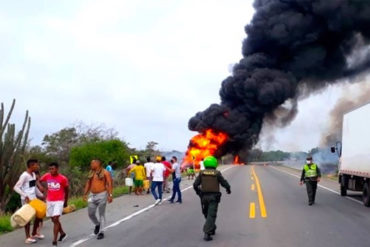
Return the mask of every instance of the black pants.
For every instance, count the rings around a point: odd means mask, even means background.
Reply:
[[[315,202],[316,193],[317,189],[317,181],[313,181],[309,180],[307,181],[306,182],[306,186],[308,198],[308,200],[310,204]]]

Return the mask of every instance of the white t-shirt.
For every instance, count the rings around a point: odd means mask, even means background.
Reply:
[[[201,171],[205,170],[204,163],[202,160],[200,163],[200,170],[203,170]]]
[[[172,169],[176,171],[174,171],[176,178],[181,178],[181,171],[180,164],[176,162],[172,164]]]
[[[154,182],[163,182],[164,180],[164,171],[166,170],[165,166],[161,163],[154,163],[151,168],[153,179]]]
[[[146,170],[146,176],[149,177],[150,177],[151,169],[154,164],[155,163],[149,162],[147,163],[145,163],[144,166]]]
[[[36,197],[36,177],[35,173],[32,173],[32,175],[25,171],[25,172],[22,173],[18,181],[14,187],[14,191],[21,195],[21,199],[25,201],[25,197],[27,197],[31,200],[35,199]]]

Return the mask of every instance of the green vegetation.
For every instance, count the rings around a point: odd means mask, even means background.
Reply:
[[[125,186],[120,186],[113,189],[113,197],[115,198],[121,196],[125,194],[128,194],[129,190],[129,187]]]
[[[28,139],[29,131],[31,123],[31,119],[26,110],[25,118],[21,129],[17,133],[15,124],[9,122],[15,106],[15,101],[14,99],[8,113],[5,113],[4,104],[1,102],[0,115],[0,213],[5,211],[6,206],[9,202],[12,195],[12,189],[17,181],[19,174],[23,168],[24,161]]]
[[[284,152],[279,150],[277,151],[271,151],[265,152],[259,149],[254,149],[250,151],[248,155],[248,162],[256,162],[275,161],[281,161],[287,159],[289,159],[290,155],[290,153]]]
[[[113,140],[104,140],[95,142],[87,143],[77,146],[73,147],[70,152],[70,158],[69,162],[72,167],[79,167],[83,169],[87,170],[89,169],[90,161],[95,158],[99,158],[105,162],[114,161],[119,164],[123,164],[129,159],[129,155],[128,148],[127,144],[120,140],[117,139]]]
[[[71,199],[70,197],[68,204],[71,205],[73,204],[76,208],[76,210],[83,209],[81,208],[86,208],[88,204],[87,203],[87,202],[83,200],[83,197],[72,197]]]
[[[10,223],[10,215],[8,214],[4,214],[6,215],[0,215],[0,236],[3,233],[9,232],[13,230],[13,229]]]

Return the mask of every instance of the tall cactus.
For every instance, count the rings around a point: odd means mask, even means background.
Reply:
[[[16,182],[20,173],[24,167],[24,157],[26,150],[31,120],[27,110],[22,128],[17,134],[16,131],[15,124],[9,123],[12,114],[15,106],[16,101],[14,99],[10,108],[4,119],[5,113],[4,104],[1,102],[0,115],[0,212],[5,210],[6,205],[9,201],[12,189]]]

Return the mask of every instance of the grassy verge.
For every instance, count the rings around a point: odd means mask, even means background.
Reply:
[[[3,215],[0,215],[0,235],[4,233],[9,232],[13,230],[12,226],[11,228],[10,219],[11,215],[7,214]]]
[[[10,216],[12,215],[6,214],[4,215],[0,215],[0,235],[4,233],[13,231],[13,229],[10,224]],[[69,200],[69,205],[74,204],[77,210],[88,207],[87,206],[87,202],[84,201],[82,197],[71,197]],[[128,194],[129,190],[130,189],[126,186],[118,186],[113,189],[113,197],[115,198],[121,196],[125,194]]]

